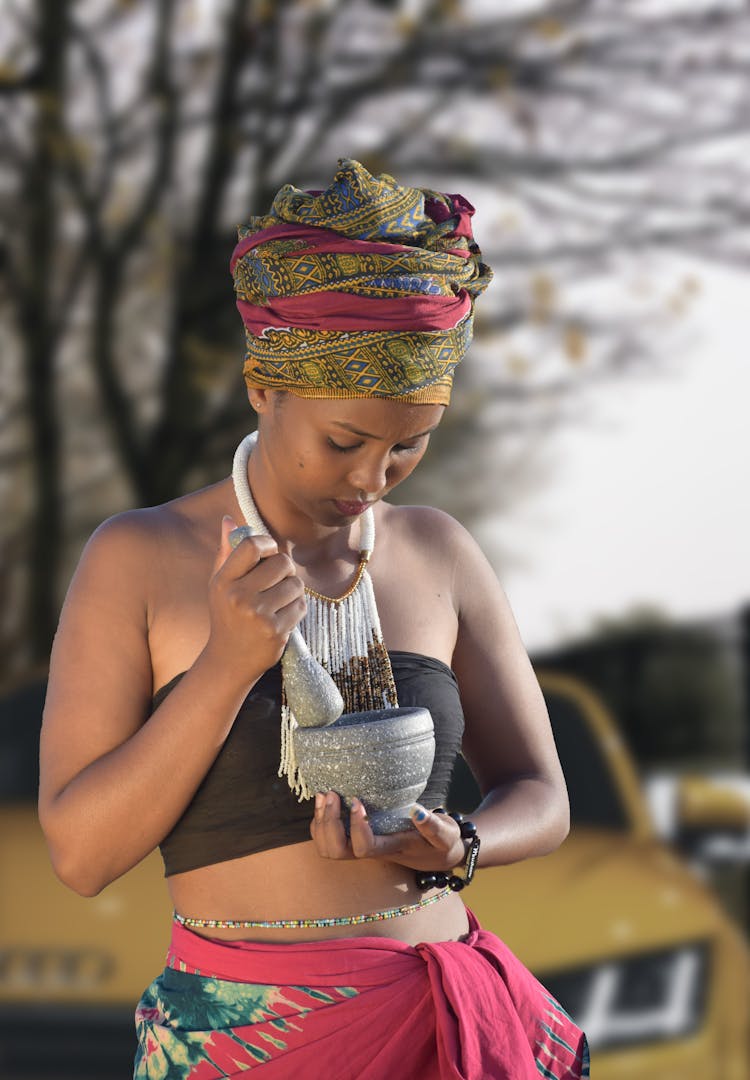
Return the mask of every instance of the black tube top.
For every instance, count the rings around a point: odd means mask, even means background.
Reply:
[[[245,699],[222,749],[181,817],[160,845],[166,876],[310,839],[311,799],[300,803],[289,787],[286,778],[277,776],[279,757],[281,680],[279,664],[264,673]],[[437,659],[410,652],[396,651],[389,653],[400,706],[423,706],[431,711],[435,730],[436,751],[432,773],[420,801],[430,808],[445,803],[453,766],[461,746],[464,722],[456,679],[450,667]],[[181,678],[179,674],[153,696],[152,713]]]

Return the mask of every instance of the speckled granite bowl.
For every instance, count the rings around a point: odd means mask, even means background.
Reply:
[[[431,773],[435,750],[433,722],[429,711],[422,708],[394,708],[386,710],[344,714],[327,727],[296,728],[293,735],[296,756],[300,771],[312,791],[337,790],[348,807],[353,796],[359,798],[365,806],[373,832],[380,834],[395,832],[410,827],[408,808],[423,792]]]

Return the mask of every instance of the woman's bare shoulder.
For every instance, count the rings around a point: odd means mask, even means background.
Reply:
[[[103,520],[86,543],[66,595],[51,657],[51,703],[72,699],[84,690],[93,699],[92,686],[102,681],[97,673],[106,672],[106,685],[100,689],[101,698],[115,709],[115,701],[130,699],[136,686],[144,703],[149,698],[152,682],[151,633],[155,617],[166,596],[183,595],[195,578],[196,571],[203,573],[211,555],[200,539],[203,519],[201,507],[205,499],[188,497],[160,505],[123,511]]]
[[[425,505],[396,505],[383,502],[381,506],[381,528],[404,539],[450,546],[472,540],[470,535],[464,526],[448,513],[438,508]]]
[[[432,506],[416,505],[393,505],[384,503],[381,518],[381,527],[386,534],[401,544],[413,546],[416,551],[429,554],[433,558],[438,557],[456,565],[468,560],[469,564],[486,562],[479,545],[467,528],[447,512]]]
[[[157,506],[129,509],[116,513],[102,521],[93,532],[83,551],[105,552],[109,550],[120,553],[133,548],[148,547],[157,541],[169,528],[169,521],[174,516],[169,503]]]
[[[212,537],[218,546],[221,518],[211,511],[216,499],[218,484],[157,505],[121,511],[104,520],[93,532],[84,550],[84,557],[127,559],[128,565],[142,558],[152,558],[156,552],[164,555],[205,542],[205,534],[210,522]]]
[[[98,630],[98,626],[116,627],[118,633],[147,634],[161,598],[183,580],[190,567],[197,566],[202,570],[211,560],[211,546],[204,535],[205,529],[200,508],[202,500],[195,501],[190,496],[155,506],[126,510],[107,518],[94,531],[84,546],[67,592],[58,635],[65,638],[70,627]],[[220,520],[215,527],[214,548],[218,547]]]

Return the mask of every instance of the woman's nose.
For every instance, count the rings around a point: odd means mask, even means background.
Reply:
[[[358,461],[350,471],[348,479],[353,488],[367,496],[377,497],[386,485],[387,481],[388,458],[379,455]]]

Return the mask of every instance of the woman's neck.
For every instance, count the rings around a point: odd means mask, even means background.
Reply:
[[[312,572],[318,567],[330,565],[340,559],[348,563],[356,562],[359,554],[359,525],[329,526],[317,523],[297,508],[281,494],[270,470],[263,459],[261,447],[256,447],[248,463],[248,480],[253,500],[267,531],[276,541],[280,551],[290,555],[298,566],[309,568]],[[237,521],[244,524],[242,512],[237,504]]]

